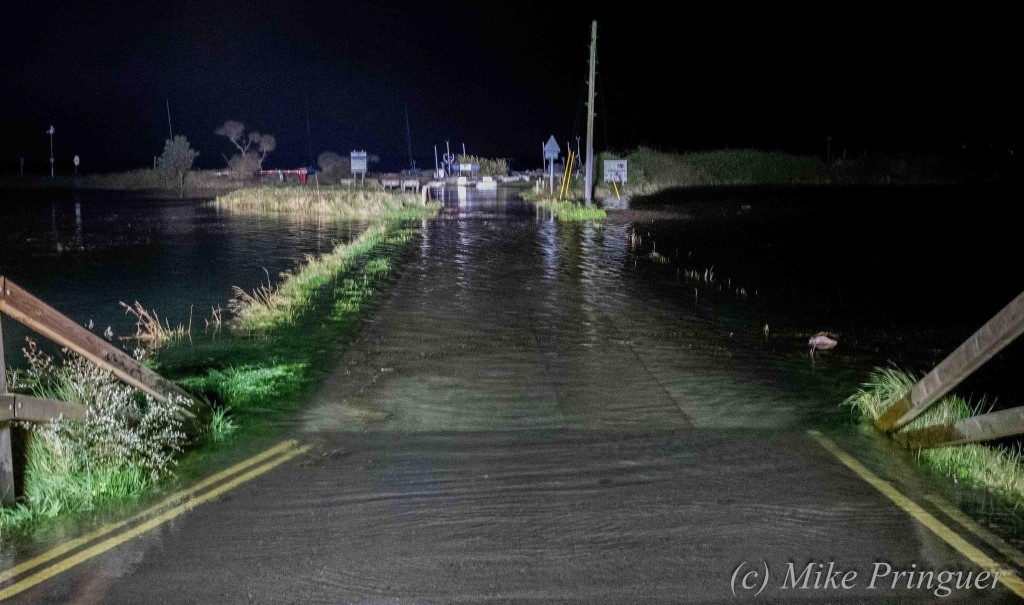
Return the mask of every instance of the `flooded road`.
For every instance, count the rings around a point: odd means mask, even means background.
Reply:
[[[807,356],[805,328],[798,311],[765,315],[773,297],[757,285],[744,297],[707,281],[690,283],[675,274],[673,262],[656,262],[632,234],[663,243],[688,232],[686,223],[659,235],[639,224],[612,219],[602,224],[560,224],[538,214],[507,190],[484,195],[446,191],[445,208],[413,244],[386,299],[340,358],[306,409],[276,430],[314,449],[147,533],[103,552],[18,596],[26,603],[74,598],[91,601],[440,603],[455,602],[734,602],[736,571],[763,564],[772,571],[762,602],[935,602],[935,590],[867,585],[876,562],[899,570],[978,571],[973,562],[868,482],[806,431],[817,428],[914,501],[943,489],[909,468],[905,454],[857,428],[838,404],[872,361],[869,345],[812,360]],[[785,568],[831,563],[860,577],[849,589],[783,589]],[[1012,602],[1017,597],[1002,587],[960,590],[943,602]]]

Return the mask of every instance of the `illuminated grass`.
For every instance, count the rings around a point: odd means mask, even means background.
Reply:
[[[1018,502],[1024,499],[1024,457],[1019,449],[1010,449],[982,444],[968,444],[957,446],[921,450],[915,455],[923,465],[953,479],[993,491]],[[859,413],[863,421],[872,425],[888,407],[906,393],[919,379],[912,374],[891,368],[876,368],[858,391],[843,403]],[[949,395],[935,404],[926,412],[904,427],[903,431],[954,422],[988,411],[989,407],[983,400],[973,405],[959,395]]]
[[[159,401],[121,383],[110,373],[100,369],[74,353],[66,352],[56,359],[41,351],[31,342],[25,350],[29,368],[12,375],[11,388],[16,391],[81,405],[86,409],[84,422],[71,422],[62,418],[33,426],[27,452],[23,492],[16,508],[0,508],[0,536],[59,516],[93,510],[106,504],[138,498],[171,474],[177,458],[189,440],[175,414],[185,400]]]
[[[387,228],[381,224],[370,227],[354,240],[337,246],[329,253],[319,256],[309,256],[304,264],[292,271],[282,274],[283,280],[274,286],[268,282],[250,293],[235,286],[235,297],[229,304],[229,309],[235,314],[232,323],[237,328],[249,330],[266,330],[293,321],[308,304],[310,297],[348,267],[355,258],[371,250],[387,237]]]
[[[524,191],[522,195],[523,199],[536,207],[550,212],[557,220],[566,222],[594,220],[600,221],[608,218],[605,210],[593,205],[589,207],[575,201],[553,199],[544,197],[545,194],[538,194],[533,191]]]
[[[218,197],[212,203],[219,209],[242,214],[295,214],[328,217],[338,219],[384,219],[395,220],[420,218],[436,216],[440,204],[433,202],[423,205],[418,194],[382,191],[377,189],[349,188],[338,186],[316,188],[312,185],[290,186],[272,186],[266,185],[236,190]]]
[[[181,459],[159,458],[195,477],[209,472],[202,461],[215,452],[235,447],[245,439],[263,439],[270,427],[286,417],[289,421],[336,360],[339,348],[356,336],[364,323],[359,319],[377,304],[392,278],[396,257],[417,231],[381,223],[357,246],[341,246],[327,254],[339,262],[324,270],[325,258],[312,259],[290,275],[300,275],[310,264],[318,269],[309,278],[294,277],[300,285],[287,286],[283,292],[301,291],[304,304],[292,306],[285,322],[275,315],[264,330],[205,333],[191,339],[166,340],[156,352],[155,366],[161,373],[211,403],[214,411],[203,446]],[[159,489],[168,473],[154,474],[146,464],[81,464],[75,449],[35,436],[26,473],[26,500],[18,506],[0,509],[0,538],[37,528],[54,519],[97,510],[117,503],[135,500]],[[81,376],[58,374],[59,380],[48,380],[34,393],[38,396],[73,401],[85,381]],[[12,385],[24,382],[16,373],[12,373]],[[83,437],[96,438],[95,431]]]

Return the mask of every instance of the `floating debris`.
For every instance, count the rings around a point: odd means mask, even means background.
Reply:
[[[809,339],[808,343],[810,347],[810,356],[813,357],[816,350],[828,350],[837,346],[838,342],[838,337],[834,334],[829,332],[821,331],[816,334]]]

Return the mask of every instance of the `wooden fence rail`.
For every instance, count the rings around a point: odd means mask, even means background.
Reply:
[[[122,351],[44,303],[4,276],[0,276],[0,318],[6,314],[50,340],[75,352],[100,368],[108,371],[125,383],[164,402],[180,396],[191,402],[193,398],[179,387],[156,373]],[[16,421],[40,423],[51,422],[60,416],[73,421],[84,421],[87,409],[81,405],[37,398],[26,395],[8,393],[4,353],[2,323],[0,319],[0,502],[7,504],[13,503],[16,496],[16,468],[11,428],[11,423]],[[201,423],[193,412],[180,408],[178,417],[195,425]]]
[[[890,406],[876,421],[877,427],[886,432],[895,432],[911,422],[1024,332],[1024,292],[1022,292],[917,383],[902,397]],[[896,439],[907,447],[918,449],[949,446],[990,440],[1024,434],[1024,406],[975,416],[956,422],[917,429],[896,434]]]

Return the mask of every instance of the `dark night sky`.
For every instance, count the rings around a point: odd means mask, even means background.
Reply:
[[[21,154],[42,168],[49,152],[45,129],[53,123],[58,164],[69,168],[71,155],[80,154],[88,171],[149,166],[167,135],[165,99],[169,100],[175,133],[188,135],[204,167],[220,167],[232,148],[212,131],[227,118],[278,137],[278,149],[266,162],[271,166],[301,165],[324,150],[363,148],[400,163],[406,152],[403,103],[408,104],[415,153],[420,163],[432,163],[432,144],[465,142],[471,153],[519,158],[518,168],[539,164],[539,143],[553,132],[561,141],[573,137],[583,98],[590,19],[599,20],[597,147],[623,149],[646,144],[668,149],[752,146],[824,154],[824,136],[831,133],[836,150],[954,150],[962,143],[1016,143],[1022,130],[1022,99],[1016,91],[1021,55],[1011,16],[961,7],[956,14],[924,13],[907,17],[863,4],[819,4],[819,12],[753,12],[737,3],[712,10],[677,4],[679,18],[652,4],[620,3],[618,11],[589,4],[494,2],[455,4],[376,2],[259,3],[227,1],[207,4],[166,2],[27,4],[16,10],[6,6],[0,31],[0,167],[10,170]],[[306,135],[306,99],[312,135]]]

